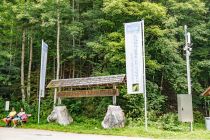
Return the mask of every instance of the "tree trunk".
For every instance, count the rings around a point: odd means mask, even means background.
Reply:
[[[75,78],[75,61],[73,57],[72,68],[72,78]],[[73,16],[72,20],[74,23],[75,19],[74,17],[75,13],[75,0],[72,0],[72,10],[74,15]],[[73,52],[73,56],[74,54],[75,42],[75,38],[73,34],[72,39],[72,43],[73,47],[72,45]]]
[[[33,39],[31,36],[30,44],[30,48],[29,61],[28,74],[28,78],[27,83],[28,81],[27,86],[27,100],[29,104],[31,92],[31,68],[32,64],[33,50]]]
[[[60,79],[59,78],[60,70],[60,45],[59,47],[60,43],[59,45],[60,39],[60,17],[59,4],[59,0],[57,0],[57,7],[58,5],[57,12],[57,65],[56,76],[56,80]],[[56,104],[57,94],[57,88],[55,88],[54,95],[54,104]],[[60,103],[60,98],[59,100],[59,105]]]
[[[63,65],[62,78],[65,79],[65,63],[64,61]]]
[[[57,78],[56,77],[56,58],[54,58],[53,61],[53,79]]]
[[[26,38],[25,40],[26,31],[27,30],[23,29],[22,40],[22,47],[21,62],[21,88],[22,98],[22,102],[25,102],[25,90],[24,87],[25,89],[24,80],[24,65],[25,51],[25,46]]]
[[[12,36],[10,42],[10,46],[9,44],[10,48],[10,52],[9,50],[10,56],[10,60],[9,67],[10,65],[9,70],[9,75],[11,71],[12,61],[12,56],[11,58],[12,54],[12,50],[13,38],[13,25],[12,23],[11,31],[10,32]]]
[[[162,93],[163,87],[163,76],[164,76],[162,72],[161,79],[161,80],[160,84],[161,82],[160,86],[160,90]]]
[[[56,79],[59,79],[60,67],[60,45],[59,47],[60,43],[60,16],[59,9],[57,9],[57,68],[56,75]],[[59,5],[59,0],[57,0],[57,4]]]

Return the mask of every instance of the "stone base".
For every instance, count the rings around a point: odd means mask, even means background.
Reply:
[[[106,115],[104,118],[104,120],[102,122],[102,127],[106,129],[111,128],[120,128],[124,127],[125,123],[125,116],[123,111],[120,106],[109,105],[108,108]]]
[[[49,122],[56,122],[61,125],[67,125],[73,122],[73,120],[71,116],[70,116],[66,107],[67,106],[56,106],[48,117],[47,120]]]

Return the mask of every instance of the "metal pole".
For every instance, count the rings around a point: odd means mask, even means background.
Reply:
[[[147,113],[147,100],[146,85],[146,75],[145,68],[146,70],[145,65],[145,52],[144,37],[144,20],[142,20],[142,42],[143,50],[142,51],[143,55],[142,53],[143,57],[144,71],[144,106],[145,120],[145,130],[148,131],[148,123],[147,120],[148,122]]]
[[[39,94],[38,97],[39,95],[38,102],[38,125],[40,122],[40,108],[41,100],[41,96],[42,90],[39,90]],[[44,42],[42,39],[42,44],[41,48],[43,46],[43,42]],[[40,68],[40,72],[41,74],[41,69],[42,65]],[[39,88],[40,88],[40,87],[39,86]]]
[[[38,125],[40,122],[40,110],[41,98],[41,93],[39,93],[38,108]]]
[[[188,39],[187,34],[187,26],[186,25],[184,26],[185,30],[185,42],[186,56],[187,70],[187,75],[188,89],[188,94],[191,94],[191,83],[190,68],[190,62],[189,55],[190,57],[189,45],[187,41],[187,37]]]
[[[190,53],[188,39],[187,31],[187,27],[185,24],[184,28],[185,32],[185,43],[186,57],[187,71],[187,76],[188,90],[188,94],[191,95],[192,94],[191,91],[191,83],[190,68],[190,57],[189,59]],[[190,122],[190,130],[192,133],[193,129],[193,122]]]

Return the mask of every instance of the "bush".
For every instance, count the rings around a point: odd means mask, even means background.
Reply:
[[[197,123],[204,123],[204,117],[202,113],[198,111],[193,111],[194,122]]]
[[[163,130],[177,131],[182,130],[182,127],[179,125],[182,124],[178,121],[178,117],[177,114],[171,113],[167,113],[169,114],[165,114],[159,118],[158,123],[159,125],[160,123],[159,128],[165,129]]]
[[[144,125],[144,118],[134,118],[136,119],[131,118],[127,118],[126,120],[126,124],[130,127],[138,127]]]
[[[127,117],[136,118],[143,117],[144,115],[144,98],[142,94],[130,95],[129,96],[126,92],[126,88],[122,88],[124,89],[121,89],[121,93],[123,93],[122,99],[120,99],[121,105],[127,115]],[[154,82],[147,81],[147,104],[148,112],[151,112],[151,118],[155,119],[154,118],[155,115],[156,117],[156,114],[161,114],[163,111],[165,107],[166,96],[162,95],[157,84],[153,83]]]
[[[102,119],[105,115],[107,110],[108,105],[112,104],[112,98],[110,97],[94,97],[90,98],[84,98],[70,99],[72,100],[67,99],[63,100],[63,104],[66,105],[69,111],[72,116],[76,116],[80,115],[89,117],[90,118],[98,118]]]

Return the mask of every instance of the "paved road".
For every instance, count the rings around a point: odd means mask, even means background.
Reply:
[[[13,128],[0,128],[0,140],[152,140],[148,138],[129,137],[117,136],[98,135],[86,134],[76,134],[72,133],[58,132],[42,130],[27,129]]]

